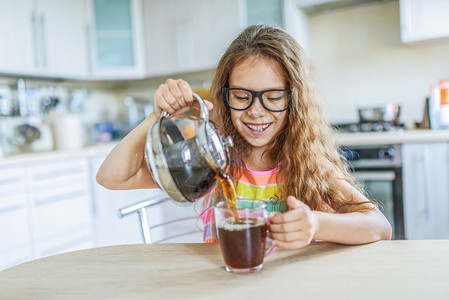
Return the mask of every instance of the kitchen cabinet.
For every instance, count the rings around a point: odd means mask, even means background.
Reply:
[[[2,0],[0,3],[0,35],[2,42],[2,47],[0,47],[0,73],[33,73],[37,67],[36,39],[33,0]]]
[[[148,198],[166,198],[166,194],[159,189],[119,190],[109,190],[97,184],[95,176],[111,147],[107,146],[106,150],[86,149],[85,153],[72,152],[58,153],[53,156],[49,153],[36,154],[36,160],[26,155],[22,160],[7,156],[0,164],[0,270],[31,260],[54,254],[88,248],[113,245],[143,243],[138,214],[118,218],[117,210]],[[171,201],[167,201],[162,205],[147,212],[150,226],[182,217],[198,217],[199,206],[180,206]],[[181,238],[170,240],[170,242],[202,242],[201,221],[197,219],[174,223],[166,227],[160,227],[152,231],[153,240],[158,240],[174,233],[185,231],[186,227],[198,229],[198,233],[194,236],[189,235],[187,240]],[[13,163],[8,163],[8,159],[17,160]],[[42,155],[44,159],[38,159]]]
[[[148,76],[162,76],[172,74],[213,69],[217,64],[221,56],[242,27],[242,5],[239,0],[221,1],[195,0],[169,0],[165,1],[151,0],[145,0],[144,4],[147,45],[148,71]]]
[[[24,187],[26,183],[26,168],[20,167],[13,167],[0,170],[0,233],[0,270],[32,259],[33,255],[31,244],[31,227],[29,221],[28,195]]]
[[[90,28],[91,74],[90,78],[95,80],[102,79],[132,79],[145,77],[146,71],[145,46],[143,28],[142,0],[89,0],[89,13],[88,13]]]
[[[405,235],[407,239],[449,239],[449,150],[448,143],[442,142],[443,143],[413,144],[404,144],[402,148],[403,168],[404,215],[405,231]]]
[[[74,160],[40,164],[29,168],[28,172],[29,178],[28,186],[32,211],[32,216],[31,221],[33,229],[33,239],[36,244],[45,241],[62,239],[60,244],[65,243],[65,239],[68,235],[75,234],[84,230],[91,230],[93,219],[91,203],[91,196],[89,184],[89,168],[87,159],[82,158]],[[90,239],[93,243],[93,232],[86,234],[86,238]]]
[[[247,25],[252,25],[263,24],[274,25],[280,27],[284,27],[284,0],[246,0],[246,15]]]
[[[429,0],[425,1],[419,0],[400,0],[401,41],[405,43],[411,43],[425,41],[444,39],[449,39],[449,2],[445,0]]]
[[[0,2],[0,35],[4,46],[0,52],[0,72],[9,74],[26,75],[45,77],[78,78],[86,78],[88,71],[88,56],[86,24],[86,0],[70,1],[48,0],[6,0]]]
[[[149,77],[161,76],[214,69],[225,51],[232,41],[245,26],[255,24],[263,24],[276,25],[284,28],[295,37],[300,36],[304,32],[299,32],[303,24],[290,25],[298,16],[294,14],[297,10],[294,1],[288,0],[263,1],[245,0],[212,1],[204,0],[168,0],[164,1],[152,0],[144,0],[144,7],[148,72]]]
[[[29,260],[63,252],[87,248],[94,246],[92,203],[89,181],[90,177],[87,157],[68,161],[64,160],[58,160],[51,162],[43,162],[17,167],[0,168],[0,235],[0,270]]]

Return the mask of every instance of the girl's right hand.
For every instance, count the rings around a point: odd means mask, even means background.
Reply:
[[[154,94],[154,98],[156,105],[156,112],[159,117],[163,109],[170,114],[182,114],[192,109],[192,107],[198,107],[198,104],[196,100],[194,100],[191,86],[185,81],[181,79],[174,80],[172,79],[167,79],[164,83],[160,85]],[[205,100],[206,105],[210,111],[213,106],[211,102]]]
[[[154,98],[156,105],[156,110],[159,117],[162,110],[166,111],[170,114],[179,113],[183,113],[189,109],[193,102],[192,90],[189,84],[185,81],[181,79],[175,80],[171,79],[167,79],[164,83],[160,85],[154,94]]]

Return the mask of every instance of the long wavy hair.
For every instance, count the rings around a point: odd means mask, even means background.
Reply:
[[[235,65],[249,58],[260,58],[269,59],[278,63],[285,76],[284,80],[291,91],[292,102],[288,110],[286,126],[272,141],[270,146],[266,153],[276,163],[281,162],[280,169],[277,180],[282,183],[280,187],[281,192],[280,199],[285,199],[289,195],[293,195],[308,205],[311,209],[330,212],[335,212],[329,204],[336,204],[339,211],[364,211],[372,208],[367,202],[357,203],[352,199],[347,199],[336,186],[329,183],[338,179],[344,179],[363,193],[363,189],[350,174],[347,163],[339,154],[333,130],[326,119],[315,89],[313,77],[308,65],[308,61],[302,49],[294,39],[282,29],[264,25],[255,25],[245,28],[230,45],[219,62],[215,71],[210,93],[211,100],[214,104],[214,108],[211,112],[211,118],[218,126],[225,136],[231,136],[235,144],[231,152],[231,168],[230,173],[237,177],[239,168],[242,164],[241,155],[249,153],[251,146],[242,138],[233,125],[230,110],[225,104],[222,88],[226,85]]]

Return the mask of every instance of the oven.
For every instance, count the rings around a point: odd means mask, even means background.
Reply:
[[[341,154],[348,160],[355,178],[365,187],[365,191],[368,198],[375,201],[379,204],[379,208],[386,217],[392,226],[393,230],[393,239],[404,239],[403,191],[402,184],[402,168],[401,145],[374,145],[370,146],[341,146]]]

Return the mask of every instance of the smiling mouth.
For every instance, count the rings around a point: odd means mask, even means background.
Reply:
[[[245,123],[245,124],[251,131],[262,132],[268,128],[272,123],[262,124],[251,124]]]

